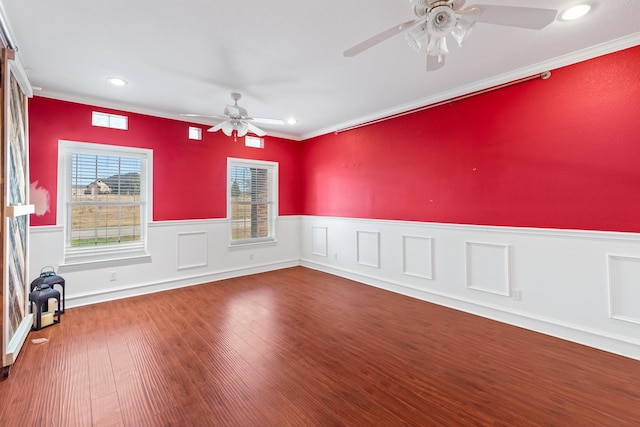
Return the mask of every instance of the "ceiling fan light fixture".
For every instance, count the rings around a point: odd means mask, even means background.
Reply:
[[[223,133],[227,136],[231,136],[235,128],[234,124],[233,123],[229,121],[226,121],[222,123],[222,129]]]
[[[236,129],[237,131],[237,136],[242,137],[246,135],[249,129],[248,125],[246,123],[242,122],[239,122]]]
[[[456,40],[457,43],[461,48],[463,43],[466,39],[475,25],[475,21],[469,21],[465,19],[458,18],[456,24],[453,29],[451,33],[452,37]]]
[[[445,36],[440,37],[430,37],[429,42],[427,48],[427,53],[432,56],[443,56],[448,54],[449,52],[447,45],[447,41]]]
[[[425,49],[428,42],[428,33],[427,33],[424,25],[420,25],[420,26],[410,31],[405,33],[405,37],[410,47],[419,52]]]
[[[457,19],[455,11],[448,5],[440,5],[430,9],[426,27],[428,32],[431,36],[442,37],[450,33],[456,23]]]

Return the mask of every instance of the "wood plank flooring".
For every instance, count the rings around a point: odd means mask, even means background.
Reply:
[[[452,425],[537,426],[640,426],[640,362],[420,301],[301,267],[288,269],[67,310],[60,324],[30,334],[8,380],[0,381],[0,426],[429,426]],[[48,337],[48,343],[34,345],[30,339]]]

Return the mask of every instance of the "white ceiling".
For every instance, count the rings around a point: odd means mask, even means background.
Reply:
[[[180,113],[220,115],[232,92],[242,92],[241,104],[253,116],[299,120],[296,125],[274,126],[260,125],[271,134],[299,140],[345,127],[635,45],[640,44],[640,0],[589,0],[593,11],[580,21],[565,22],[557,20],[541,31],[537,31],[478,23],[461,49],[453,45],[444,68],[434,72],[425,72],[425,55],[414,52],[402,36],[396,36],[355,57],[343,58],[342,51],[385,29],[414,18],[409,0],[325,0],[317,2],[294,0],[45,0],[0,0],[19,51],[19,57],[38,95],[186,120]],[[467,0],[467,6],[479,3],[549,8],[563,10],[579,0]],[[129,81],[126,87],[111,87],[105,80],[114,75]]]

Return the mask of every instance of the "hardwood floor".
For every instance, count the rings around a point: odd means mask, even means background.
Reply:
[[[420,301],[305,268],[300,267],[67,310],[60,324],[31,334],[8,379],[0,383],[0,426],[375,426],[486,425],[509,426],[545,425],[564,426],[640,426],[640,362]],[[36,345],[30,340],[45,337],[50,341]]]

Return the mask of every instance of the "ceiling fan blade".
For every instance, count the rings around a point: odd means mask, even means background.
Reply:
[[[265,118],[251,117],[252,118],[247,118],[248,120],[252,120],[253,122],[267,124],[280,125],[284,125],[285,121],[284,120],[276,119]]]
[[[426,70],[429,71],[434,71],[439,69],[443,67],[445,63],[445,56],[443,55],[434,56],[432,55],[427,55],[427,63]]]
[[[222,122],[208,129],[207,132],[216,132],[220,130],[225,122]]]
[[[205,118],[210,118],[222,120],[226,120],[229,118],[227,117],[213,115],[209,115],[191,114],[187,114],[181,113],[180,116],[186,117]]]
[[[418,19],[416,20],[411,20],[395,26],[375,35],[360,43],[344,51],[343,55],[346,57],[352,57],[384,41],[396,35],[404,32],[410,30],[424,21],[424,19]]]
[[[477,9],[480,11],[473,14],[474,21],[492,24],[539,30],[552,23],[555,19],[558,11],[553,9],[506,6],[490,5],[473,5],[469,10]]]
[[[249,131],[257,135],[258,136],[265,136],[266,134],[266,132],[261,129],[250,123],[246,123],[248,130]]]

